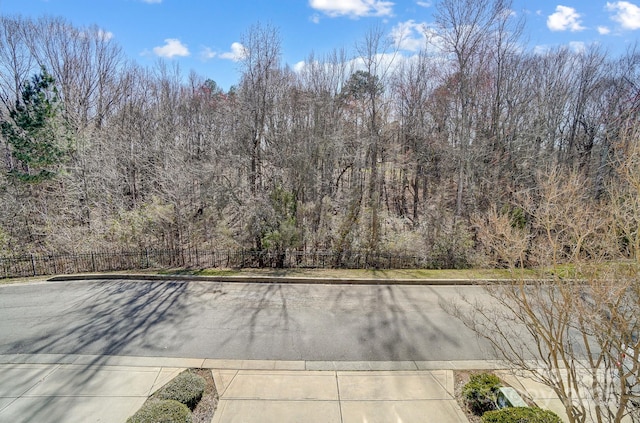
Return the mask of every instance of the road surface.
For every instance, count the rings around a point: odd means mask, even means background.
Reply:
[[[119,355],[238,359],[353,361],[395,360],[465,360],[489,358],[486,347],[475,335],[442,309],[440,301],[459,297],[461,291],[471,298],[485,295],[480,287],[363,285],[306,285],[197,282],[97,281],[49,282],[0,286],[0,354],[38,353]]]

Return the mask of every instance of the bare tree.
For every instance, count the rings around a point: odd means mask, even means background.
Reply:
[[[278,31],[274,27],[257,24],[248,30],[242,37],[243,55],[241,59],[242,79],[240,86],[240,94],[248,121],[247,126],[249,140],[250,158],[250,166],[249,175],[251,192],[255,194],[262,185],[262,151],[268,141],[267,127],[269,116],[273,109],[273,104],[278,75],[280,70],[281,44]]]
[[[346,88],[353,98],[362,103],[366,132],[365,138],[366,152],[366,165],[369,171],[366,208],[369,215],[369,221],[367,247],[373,254],[379,251],[381,224],[380,219],[380,211],[384,179],[379,177],[380,167],[384,168],[384,156],[382,152],[385,142],[385,134],[384,127],[388,114],[389,101],[386,95],[392,67],[397,52],[392,50],[390,40],[385,37],[381,27],[373,27],[366,35],[363,41],[356,45],[357,57],[356,61],[362,61],[364,70],[356,70],[347,83]]]
[[[1,16],[0,21],[0,97],[5,107],[11,107],[19,97],[24,82],[28,80],[29,76],[37,71],[34,58],[31,54],[25,39],[27,31],[27,21],[20,18],[16,18]]]
[[[393,89],[395,100],[395,107],[399,122],[400,151],[395,152],[402,166],[401,186],[395,201],[398,214],[403,217],[408,217],[415,228],[420,224],[419,217],[422,200],[421,191],[424,197],[429,189],[427,177],[431,174],[436,174],[438,168],[437,163],[440,159],[436,124],[427,105],[433,97],[439,81],[437,68],[438,62],[431,59],[423,49],[413,60],[405,61],[395,72],[393,80]],[[410,200],[406,197],[409,192]]]
[[[487,288],[493,303],[471,303],[472,312],[467,314],[460,308],[453,313],[463,319],[467,326],[490,341],[498,358],[506,361],[511,368],[552,388],[562,402],[570,422],[620,422],[630,418],[638,421],[637,411],[631,402],[631,388],[637,393],[638,385],[628,385],[638,370],[638,344],[629,343],[629,334],[638,329],[638,279],[633,273],[638,269],[607,269],[611,279],[603,280],[602,276],[584,267],[576,268],[580,281],[547,275],[544,280],[532,281],[519,278],[508,284]],[[620,368],[621,353],[629,354],[633,364],[630,368]]]
[[[413,252],[417,242],[429,266],[468,266],[478,256],[486,263],[510,266],[589,258],[606,242],[592,198],[581,198],[583,188],[591,185],[593,198],[625,205],[610,213],[618,220],[619,245],[632,258],[639,253],[633,181],[620,175],[635,173],[630,154],[639,102],[639,55],[633,49],[614,61],[603,51],[591,48],[580,54],[562,47],[541,53],[516,49],[521,27],[505,0],[444,0],[439,3],[436,36],[440,48],[400,60],[381,27],[374,27],[356,44],[353,58],[338,50],[320,59],[312,55],[300,71],[282,65],[279,31],[268,25],[254,25],[243,35],[239,85],[225,93],[212,81],[161,62],[147,69],[128,63],[112,35],[95,26],[77,27],[60,18],[0,18],[0,113],[4,120],[28,80],[43,64],[55,79],[62,104],[59,123],[66,125],[71,146],[54,183],[41,187],[31,199],[10,186],[7,173],[17,165],[6,135],[0,139],[3,157],[0,196],[4,248],[25,251],[55,251],[117,245],[123,247],[217,245],[262,248],[277,238],[277,232],[290,234],[292,248],[330,248],[345,258],[348,250]],[[573,213],[567,204],[584,204],[584,219],[548,229],[539,222]],[[561,202],[566,193],[560,183],[580,188],[580,196]],[[582,176],[565,176],[576,167]],[[550,186],[557,186],[555,197],[550,197]]]
[[[39,63],[49,69],[60,86],[61,95],[66,105],[67,118],[80,131],[91,124],[99,128],[110,112],[111,106],[121,94],[118,84],[118,74],[125,64],[122,50],[111,38],[109,33],[97,27],[77,28],[60,18],[43,18],[37,21],[30,22],[27,40],[31,53]]]
[[[435,18],[444,51],[453,55],[457,107],[451,141],[458,146],[459,153],[457,167],[456,216],[462,216],[465,186],[471,174],[471,164],[470,149],[477,135],[473,132],[472,112],[476,96],[472,86],[475,69],[483,67],[482,63],[486,58],[484,51],[492,48],[491,41],[496,31],[500,34],[504,34],[511,13],[510,8],[511,3],[507,0],[445,0],[438,3]],[[498,48],[504,42],[503,35],[498,36]]]
[[[563,404],[570,422],[619,422],[640,417],[631,402],[631,390],[637,391],[633,374],[637,374],[640,348],[637,336],[640,323],[640,301],[637,263],[611,262],[611,259],[623,260],[624,255],[619,247],[615,221],[611,217],[618,203],[586,202],[590,191],[582,176],[574,174],[567,177],[551,174],[544,177],[536,194],[537,201],[531,201],[531,194],[527,192],[518,208],[500,211],[492,210],[484,219],[476,221],[481,242],[502,265],[508,265],[514,278],[509,282],[485,287],[493,302],[467,302],[468,310],[458,305],[451,308],[452,312],[479,335],[490,341],[498,358],[506,361],[512,368],[552,388]],[[619,366],[622,354],[631,355],[632,366]],[[526,262],[537,262],[539,270],[523,269]]]

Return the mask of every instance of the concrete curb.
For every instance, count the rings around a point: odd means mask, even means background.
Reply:
[[[163,281],[171,282],[182,281],[218,282],[233,283],[253,283],[276,284],[333,284],[356,285],[430,285],[474,285],[497,284],[511,282],[506,279],[390,279],[364,278],[296,277],[264,276],[208,276],[186,275],[160,275],[138,274],[83,274],[79,275],[61,275],[52,277],[46,280],[52,282],[71,281],[106,280],[130,280]]]
[[[368,372],[377,371],[420,371],[443,370],[504,370],[510,368],[498,360],[462,360],[440,361],[327,361],[305,360],[245,360],[206,358],[150,357],[106,355],[58,354],[0,354],[0,365],[62,365],[76,367],[102,367],[106,366],[125,367],[161,367],[204,368],[224,370],[289,371],[360,371]]]

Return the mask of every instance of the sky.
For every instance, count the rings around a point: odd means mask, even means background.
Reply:
[[[239,81],[239,63],[243,50],[240,39],[254,24],[269,25],[278,29],[282,44],[283,62],[294,69],[313,52],[317,58],[342,47],[350,54],[373,26],[378,26],[390,36],[403,55],[412,55],[424,44],[424,28],[433,27],[433,16],[438,0],[163,0],[0,0],[0,15],[39,18],[43,16],[63,17],[77,27],[96,25],[121,47],[128,58],[144,66],[153,66],[161,60],[177,64],[185,76],[192,70],[206,78],[213,79],[225,90]],[[640,37],[640,0],[605,1],[599,0],[513,0],[513,13],[525,18],[526,24],[522,41],[524,48],[542,50],[565,45],[577,51],[590,44],[597,43],[614,55],[620,55]]]

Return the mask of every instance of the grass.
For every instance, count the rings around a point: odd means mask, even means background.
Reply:
[[[256,276],[279,277],[344,278],[373,279],[474,279],[498,279],[509,278],[508,272],[500,270],[470,269],[462,270],[438,270],[416,269],[387,269],[383,270],[365,269],[295,269],[239,269],[235,270],[223,269],[206,269],[194,271],[192,275],[211,276]]]
[[[252,268],[234,269],[222,269],[218,268],[200,269],[170,268],[172,269],[150,269],[126,271],[102,272],[113,274],[142,274],[210,276],[247,276],[282,277],[336,278],[361,279],[381,279],[385,280],[406,279],[469,279],[476,280],[499,279],[511,279],[515,276],[506,269],[444,269],[440,270],[428,269],[386,269],[382,270],[368,269],[310,269],[301,268],[279,269],[256,269]],[[46,281],[50,276],[41,276],[29,278],[14,278],[0,279],[0,285]],[[525,271],[524,277],[529,274],[534,275],[533,271]],[[95,273],[97,278],[102,273]]]
[[[50,276],[39,276],[35,277],[31,277],[11,278],[0,278],[0,285],[16,284],[25,283],[43,282],[47,280]]]
[[[598,263],[578,268],[574,265],[563,265],[545,269],[527,269],[514,271],[507,269],[386,269],[381,270],[369,269],[319,269],[303,268],[275,269],[271,268],[263,269],[244,268],[240,269],[217,268],[203,269],[174,268],[168,269],[151,269],[109,272],[103,273],[122,274],[141,274],[215,276],[242,276],[287,277],[334,278],[395,280],[396,279],[438,279],[443,280],[465,279],[476,280],[499,279],[507,280],[514,279],[535,279],[545,276],[549,277],[574,278],[587,274],[596,275],[609,275],[613,267],[622,265],[631,269],[636,269],[637,263]],[[0,285],[44,281],[49,277],[43,276],[37,277],[0,279]],[[98,278],[100,273],[95,273]]]

